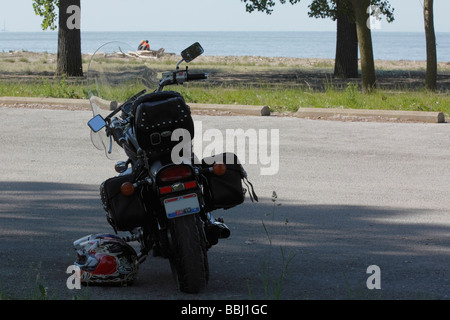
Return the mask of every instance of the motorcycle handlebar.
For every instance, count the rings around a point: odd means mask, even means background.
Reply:
[[[187,81],[204,80],[206,80],[208,78],[208,74],[206,73],[199,73],[197,74],[188,74],[187,77]]]
[[[184,82],[191,81],[205,80],[208,78],[208,74],[206,73],[189,74],[186,69],[182,71],[168,72],[163,73],[163,76],[159,84],[159,89],[158,87],[157,91],[162,91],[164,87],[168,85],[179,84],[183,84]]]
[[[114,118],[109,127],[111,133],[115,141],[122,147],[124,142],[126,142],[126,141],[123,129],[119,120]]]

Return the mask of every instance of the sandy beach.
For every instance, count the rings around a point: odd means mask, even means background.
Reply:
[[[322,59],[248,56],[201,56],[189,65],[193,67],[210,72],[210,82],[214,84],[277,85],[300,86],[307,88],[321,90],[331,85],[337,88],[344,88],[350,81],[358,83],[359,79],[337,79],[333,77],[334,59]],[[0,81],[31,81],[35,79],[52,78],[56,67],[56,54],[50,53],[38,53],[26,51],[0,52]],[[419,90],[423,88],[426,68],[426,61],[401,60],[397,61],[375,60],[377,75],[378,88],[397,90]],[[171,70],[180,59],[177,55],[167,54],[160,58],[143,60],[146,65],[158,71]],[[450,62],[438,62],[438,90],[447,92],[450,88]],[[83,55],[83,69],[86,76],[91,55]],[[85,79],[73,79],[73,81],[85,81]]]

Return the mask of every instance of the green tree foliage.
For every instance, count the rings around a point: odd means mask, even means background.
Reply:
[[[337,3],[339,0],[311,0],[309,7],[310,10],[308,14],[310,17],[321,18],[329,18],[336,20],[338,16],[338,8]],[[271,15],[276,4],[275,0],[240,0],[246,4],[246,11],[250,13],[256,11],[264,12]],[[383,14],[388,22],[394,21],[394,9],[387,0],[370,0],[370,5],[375,5],[380,9],[380,13]],[[354,20],[354,11],[352,6],[350,0],[340,0],[342,5],[339,6],[339,10],[344,10],[346,14]],[[300,0],[279,0],[280,4],[284,4],[288,2],[292,5],[302,2]]]
[[[387,0],[311,0],[309,7],[310,10],[308,14],[310,17],[323,18],[329,18],[336,20],[344,14],[350,21],[354,21],[357,27],[357,41],[359,42],[361,57],[362,81],[362,86],[364,91],[371,91],[376,85],[376,81],[371,34],[370,29],[366,27],[369,14],[366,9],[371,5],[377,6],[379,10],[375,13],[385,15],[388,22],[394,21],[394,10]],[[271,14],[276,3],[274,0],[240,0],[245,3],[247,12],[259,11]],[[292,5],[299,3],[302,0],[278,0],[282,5],[288,2]],[[345,37],[340,38],[345,40]]]
[[[32,3],[35,14],[41,16],[43,19],[41,24],[42,30],[55,30],[57,27],[57,15],[56,8],[59,7],[59,0],[33,0],[33,3]]]
[[[246,4],[246,11],[250,13],[256,10],[262,12],[266,12],[264,13],[270,14],[274,11],[272,9],[275,5],[275,1],[271,0],[240,0]],[[300,2],[302,0],[289,0],[289,2],[293,5]],[[288,1],[284,0],[279,0],[280,4],[284,4]]]
[[[57,64],[56,75],[60,76],[64,75],[69,76],[83,76],[81,48],[81,38],[79,26],[73,27],[68,25],[68,20],[72,21],[73,12],[70,8],[74,6],[80,8],[80,0],[33,0],[32,4],[36,14],[43,18],[41,26],[43,30],[54,30],[58,28],[58,45]]]
[[[339,14],[339,13],[347,15],[354,23],[355,19],[354,8],[349,0],[313,0],[309,6],[310,10],[308,14],[310,17],[321,18],[331,18],[332,20],[336,20]],[[383,0],[370,0],[370,5],[373,5],[379,8],[379,13],[385,16],[387,21],[390,22],[394,21],[394,8],[391,7],[389,1]],[[339,3],[339,11],[338,8],[338,1]]]

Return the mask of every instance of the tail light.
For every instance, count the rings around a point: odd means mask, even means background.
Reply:
[[[159,189],[161,194],[171,193],[172,191],[172,187],[170,186],[166,186],[164,187],[160,187]]]
[[[185,189],[189,189],[197,187],[197,183],[194,181],[190,181],[185,183],[184,184]]]
[[[165,182],[171,182],[187,178],[191,176],[192,174],[192,170],[189,166],[181,165],[176,165],[178,166],[173,166],[166,169],[162,172],[160,173],[159,177],[160,181]]]

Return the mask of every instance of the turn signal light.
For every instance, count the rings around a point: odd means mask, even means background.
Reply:
[[[220,176],[224,175],[226,172],[227,168],[225,164],[219,164],[217,163],[213,165],[212,171],[215,175]]]
[[[132,183],[128,182],[126,182],[122,184],[120,189],[122,194],[126,196],[130,196],[134,193],[135,189]]]

